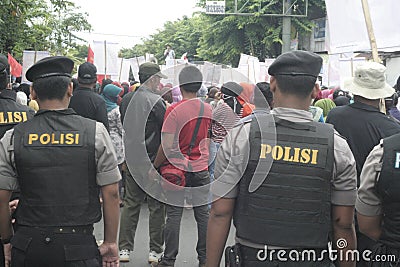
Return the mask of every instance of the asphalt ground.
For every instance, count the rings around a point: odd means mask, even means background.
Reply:
[[[181,225],[179,254],[175,263],[175,267],[198,267],[197,253],[195,249],[197,240],[197,228],[192,209],[185,208],[183,214]],[[149,216],[147,205],[145,202],[142,206],[138,226],[136,233],[134,250],[130,255],[130,261],[127,263],[120,263],[120,267],[146,267],[151,266],[148,264],[149,244],[148,224]],[[95,236],[98,241],[103,240],[103,221],[101,221],[95,225]],[[230,245],[234,244],[234,228],[232,225],[229,237],[226,245]],[[225,266],[222,259],[221,266]]]

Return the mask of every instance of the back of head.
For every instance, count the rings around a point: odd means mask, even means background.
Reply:
[[[195,93],[201,88],[203,80],[203,78],[202,74],[198,68],[194,66],[188,65],[183,68],[179,74],[179,82],[180,88],[187,92]]]
[[[256,87],[254,91],[254,102],[255,106],[260,108],[264,108],[266,107],[266,103],[268,103],[269,107],[272,108],[273,100],[273,95],[271,91],[270,92],[270,87],[269,83],[265,82],[261,82],[256,84]]]
[[[91,85],[97,82],[97,69],[95,65],[89,62],[85,62],[79,66],[78,73],[78,80],[80,84],[87,85]]]
[[[335,103],[331,99],[327,98],[325,98],[317,101],[314,105],[315,106],[321,108],[323,111],[323,116],[326,117],[330,111],[331,110],[335,107],[336,107]]]
[[[281,55],[273,62],[269,68],[268,73],[276,79],[278,87],[282,93],[295,95],[301,97],[307,97],[312,92],[321,69],[323,61],[321,57],[315,53],[304,51],[291,51]]]
[[[166,78],[168,77],[162,74],[161,75],[161,70],[159,66],[155,63],[151,62],[147,62],[142,64],[139,66],[139,73],[138,71],[140,83],[143,84],[150,78],[154,75],[156,75],[161,78]]]
[[[215,98],[216,94],[219,92],[218,88],[217,88],[213,86],[212,85],[209,89],[207,96],[208,94],[208,98]]]
[[[225,95],[226,96],[236,97],[240,95],[243,91],[243,87],[237,83],[235,82],[226,82],[228,83],[224,83],[221,88],[221,93]]]
[[[0,54],[0,90],[6,89],[7,86],[9,82],[9,70],[10,72],[8,60],[4,55]]]
[[[345,96],[337,96],[334,100],[335,105],[338,106],[344,106],[350,104],[350,98],[349,98]]]
[[[71,73],[73,69],[74,65],[73,61],[67,57],[59,56],[53,57],[47,57],[37,62],[31,67],[27,70],[26,74],[26,78],[33,83],[32,86],[33,89],[36,93],[39,100],[61,100],[65,97],[68,87],[71,82]]]

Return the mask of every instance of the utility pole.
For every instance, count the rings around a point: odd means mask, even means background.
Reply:
[[[291,15],[291,12],[292,0],[283,0],[284,12],[282,27],[282,53],[288,52],[290,51],[291,35],[291,17],[287,15]]]

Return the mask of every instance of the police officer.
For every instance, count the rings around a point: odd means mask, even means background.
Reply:
[[[68,106],[72,93],[71,72],[73,68],[73,61],[65,57],[49,57],[39,61],[27,71],[26,76],[32,83],[32,98],[37,100],[41,108],[32,120],[17,125],[13,130],[7,131],[0,143],[0,231],[5,245],[6,267],[11,262],[11,266],[102,266],[100,255],[104,266],[118,266],[118,249],[116,243],[119,215],[118,182],[121,178],[118,170],[115,153],[109,136],[103,124],[77,115]],[[101,219],[101,207],[98,196],[100,188],[103,196],[104,222],[104,243],[98,248],[93,233],[93,224]],[[12,190],[20,189],[20,200],[16,213],[17,229],[14,235],[11,225],[8,203]]]
[[[16,94],[13,90],[8,90],[9,80],[9,64],[7,58],[3,55],[0,54],[0,138],[3,137],[4,133],[8,130],[12,128],[20,122],[25,121],[33,117],[34,111],[30,109],[26,106],[16,103]],[[2,244],[0,244],[0,267],[4,267],[4,258],[3,253]],[[15,203],[14,196],[13,199],[13,203]]]
[[[236,126],[224,140],[217,156],[215,169],[216,181],[212,186],[213,194],[220,198],[213,203],[208,226],[207,243],[207,267],[219,266],[232,217],[236,228],[236,247],[228,250],[226,257],[232,259],[229,266],[236,266],[236,262],[240,261],[242,266],[332,266],[326,250],[330,240],[344,255],[348,249],[355,249],[355,236],[353,220],[356,191],[356,172],[354,158],[345,140],[337,134],[331,126],[314,122],[308,110],[312,99],[316,97],[320,90],[316,80],[322,65],[322,58],[314,53],[302,51],[295,51],[281,54],[269,68],[271,77],[270,88],[274,96],[274,108],[270,113],[258,114],[249,122]],[[339,266],[354,266],[355,262],[348,262],[343,258]],[[346,247],[337,241],[346,241]]]
[[[371,151],[364,164],[360,178],[360,186],[356,203],[357,216],[359,231],[375,241],[375,245],[369,248],[373,252],[366,261],[369,262],[369,266],[400,266],[400,199],[399,195],[400,185],[400,134],[397,134],[384,139]]]
[[[26,106],[16,103],[16,93],[11,90],[7,90],[9,83],[9,66],[7,58],[3,55],[0,55],[0,138],[3,137],[4,133],[8,130],[13,128],[16,124],[25,121],[33,117],[34,111],[30,109]]]

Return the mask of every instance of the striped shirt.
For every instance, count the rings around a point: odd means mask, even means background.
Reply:
[[[230,130],[236,125],[240,118],[227,104],[223,102],[218,105],[213,109],[212,118],[211,131],[212,133],[211,140],[217,143],[221,143]]]

